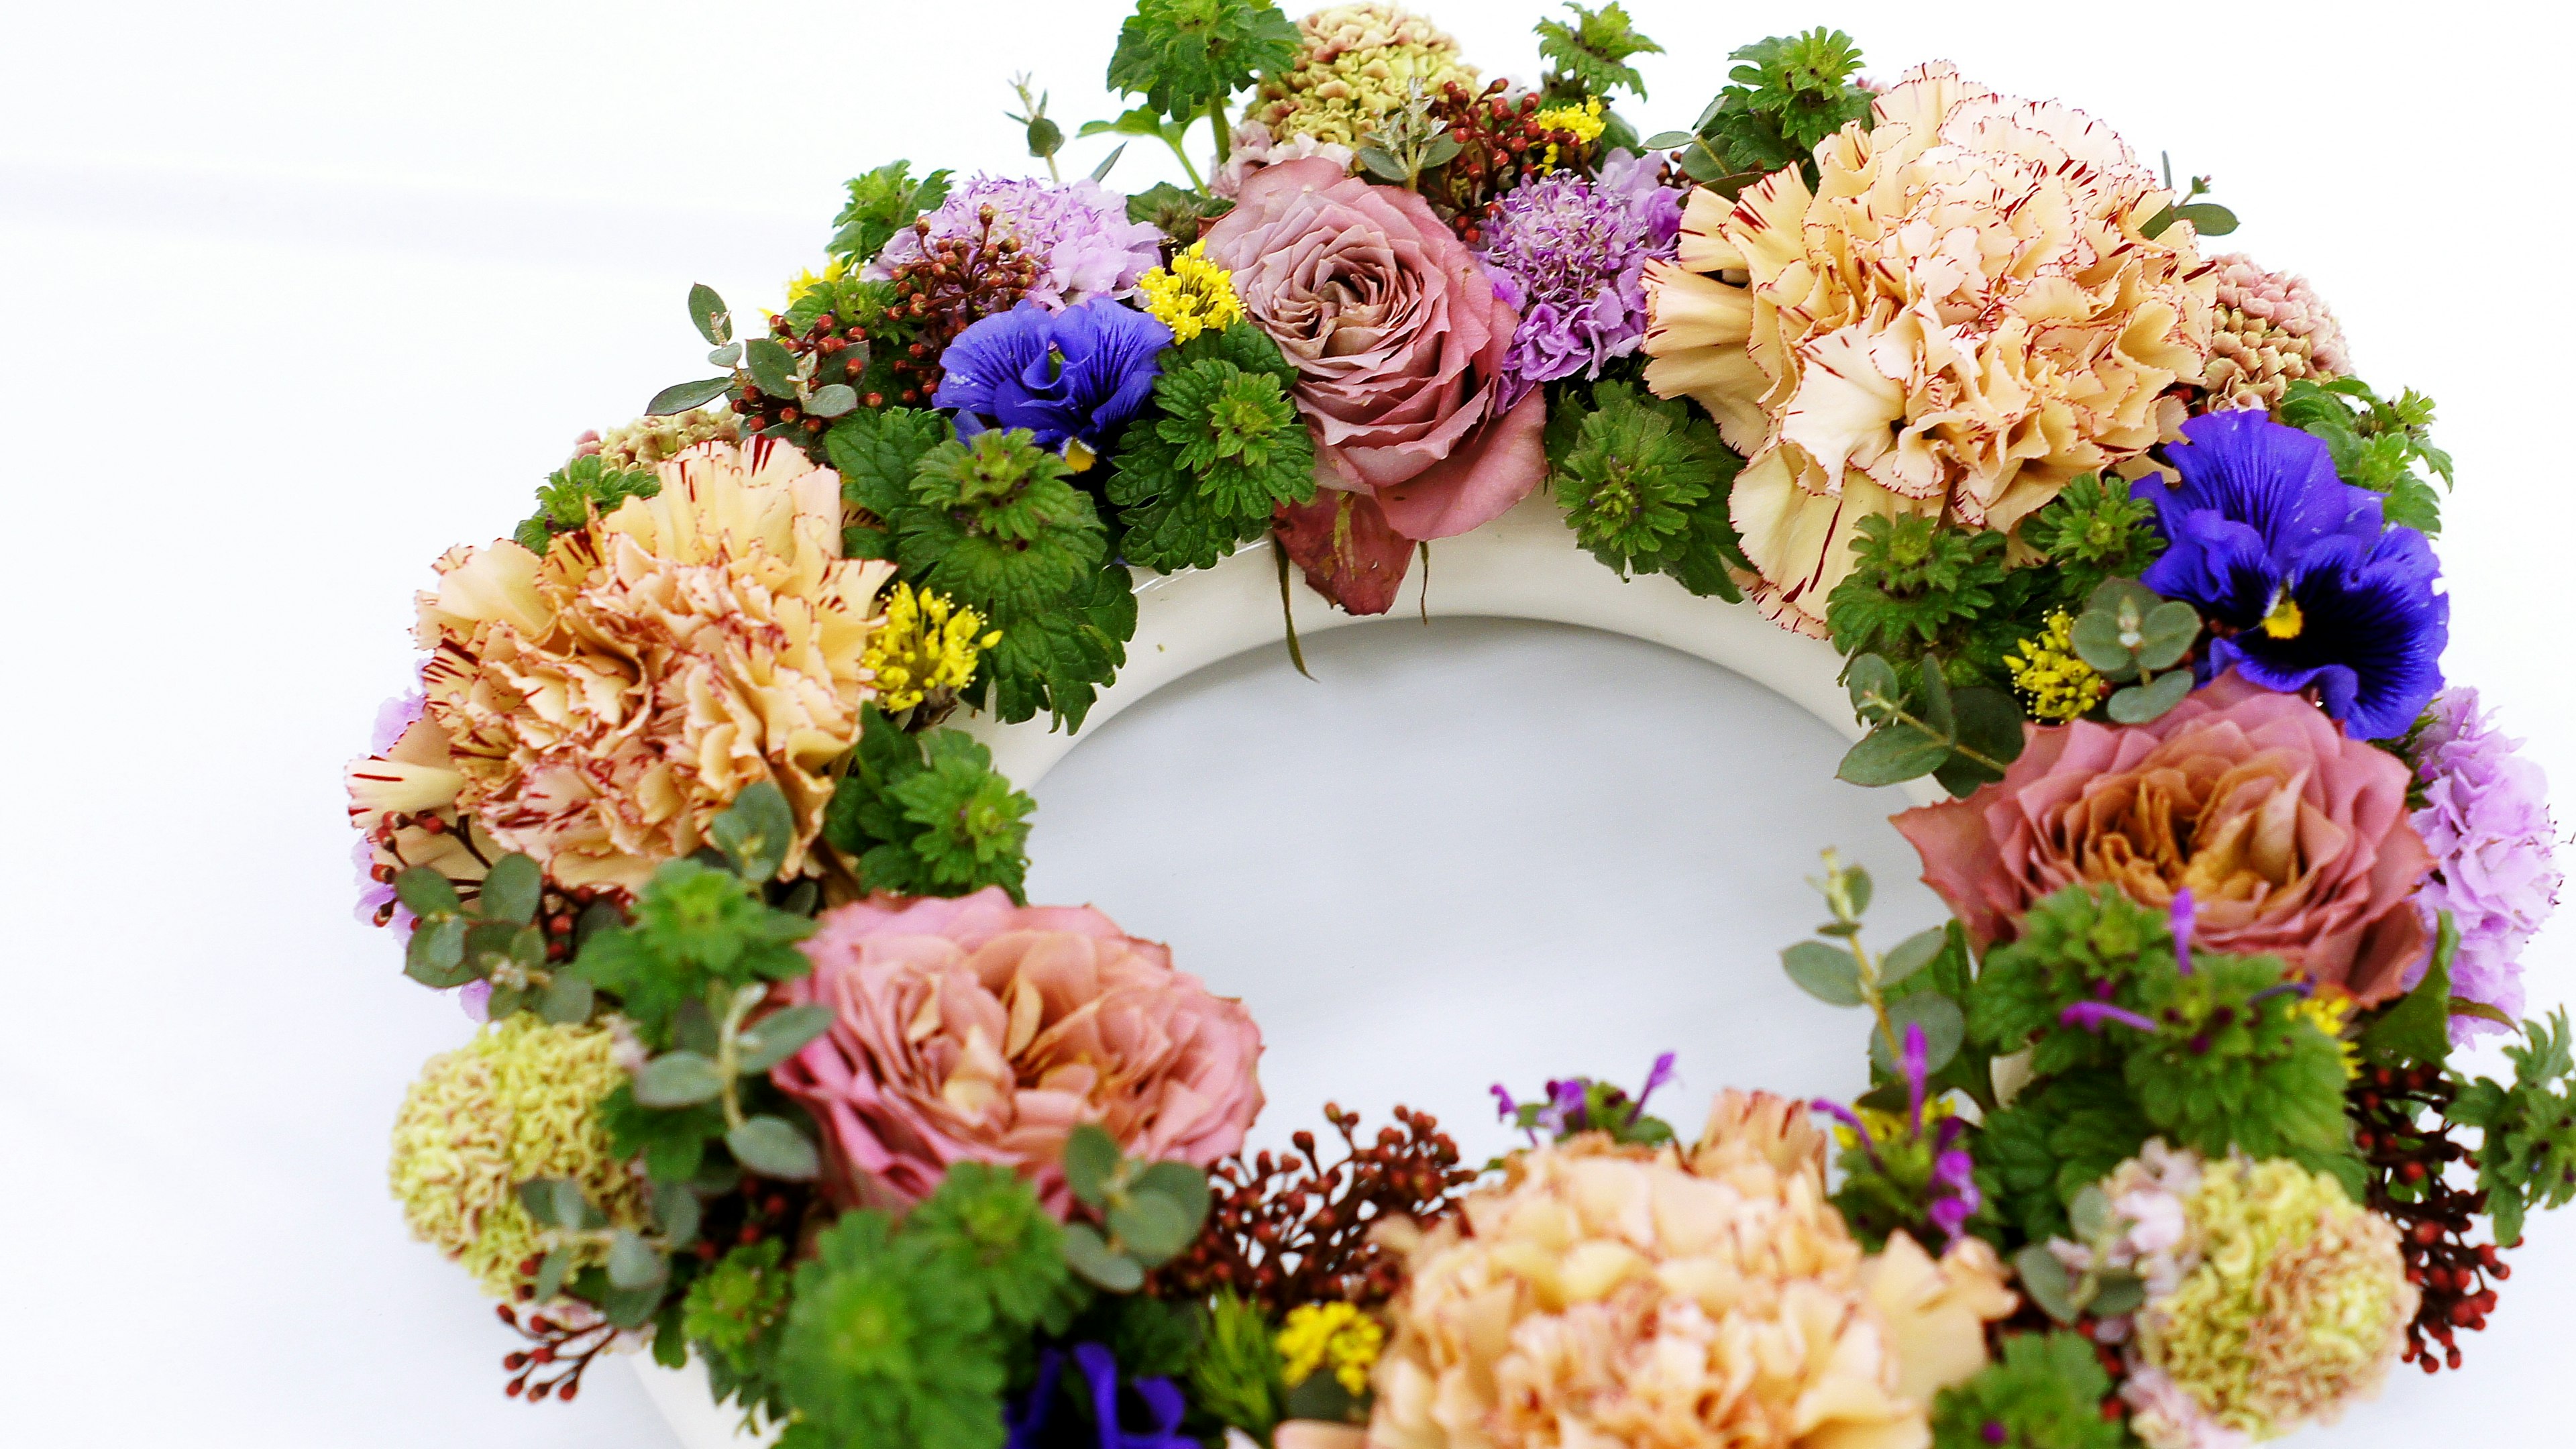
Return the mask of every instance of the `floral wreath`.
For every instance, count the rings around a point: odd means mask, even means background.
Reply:
[[[792,1446],[1489,1449],[1585,1444],[2219,1449],[2334,1419],[2403,1361],[2437,1373],[2488,1318],[2527,1213],[2576,1196],[2576,1060],[2564,1011],[2525,1023],[2517,960],[2559,887],[2540,772],[2441,671],[2449,614],[2432,545],[2451,478],[2426,398],[2362,383],[2334,318],[2305,282],[2202,247],[2235,223],[2076,109],[1993,94],[1939,63],[1872,85],[1848,36],[1823,29],[1746,46],[1693,127],[1641,139],[1612,106],[1656,47],[1615,3],[1539,23],[1542,82],[1485,81],[1427,20],[1372,2],[1290,19],[1266,0],[1142,0],[1118,34],[1107,80],[1139,104],[1079,133],[1128,139],[1069,184],[1044,96],[1015,81],[1037,180],[878,168],[851,182],[828,256],[749,337],[703,285],[688,300],[718,375],[665,389],[636,423],[584,436],[510,539],[450,551],[418,600],[419,690],[391,704],[347,783],[369,918],[406,941],[405,969],[484,1023],[424,1069],[397,1116],[391,1182],[410,1226],[502,1301],[508,1394],[568,1400],[611,1346],[702,1365],[716,1399]],[[1210,567],[1248,547],[1352,614],[1387,611],[1410,568],[1544,488],[1584,551],[1831,643],[1860,724],[1841,779],[1934,782],[1949,798],[1894,817],[1955,920],[1884,947],[1865,930],[1870,877],[1827,855],[1820,932],[1780,953],[1798,986],[1865,1021],[1872,1087],[1848,1104],[1727,1090],[1692,1132],[1648,1112],[1673,1056],[1630,1092],[1581,1077],[1495,1098],[1527,1145],[1479,1167],[1417,1111],[1372,1130],[1336,1106],[1286,1154],[1243,1150],[1262,1098],[1254,1020],[1097,910],[1024,902],[1028,799],[954,715],[1075,730],[1124,661],[1140,577]],[[1135,139],[1168,144],[1193,182],[1121,197],[1103,183]],[[2506,1031],[2514,1081],[2465,1076],[2453,1046]]]

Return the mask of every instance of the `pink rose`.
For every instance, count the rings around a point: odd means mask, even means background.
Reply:
[[[1263,1101],[1254,1070],[1261,1047],[1257,1029],[1240,1002],[1211,995],[1196,978],[1172,969],[1166,947],[1126,936],[1108,918],[1086,907],[1015,907],[999,888],[956,899],[880,895],[826,912],[802,949],[816,963],[812,976],[779,989],[787,1003],[822,1002],[838,1016],[830,1030],[773,1070],[773,1080],[810,1110],[825,1133],[828,1185],[841,1202],[899,1206],[919,1200],[960,1160],[1007,1164],[1034,1182],[1049,1210],[1064,1216],[1072,1201],[1060,1164],[1065,1140],[1077,1123],[1098,1123],[1133,1157],[1208,1165],[1238,1150]]]
[[[1206,256],[1229,269],[1246,313],[1276,341],[1301,376],[1294,394],[1315,438],[1319,482],[1329,491],[1301,512],[1314,515],[1289,531],[1288,544],[1317,587],[1359,613],[1386,609],[1416,541],[1455,536],[1493,519],[1531,492],[1544,475],[1544,403],[1536,394],[1507,409],[1502,405],[1502,362],[1518,320],[1469,253],[1417,194],[1348,177],[1333,159],[1318,157],[1266,166],[1242,179],[1237,207],[1205,232]],[[1383,587],[1338,589],[1363,571],[1362,562],[1374,563]]]
[[[2031,903],[2074,882],[2113,883],[2139,903],[2165,909],[2183,887],[2193,891],[2197,945],[2220,953],[2277,955],[2310,981],[2339,986],[2368,1006],[2399,994],[2401,977],[2423,958],[2429,937],[2409,901],[2433,862],[2407,815],[2408,766],[2391,754],[2345,736],[2336,723],[2304,699],[2251,685],[2231,671],[2147,726],[2113,727],[2086,722],[2028,730],[2026,747],[2003,779],[1962,800],[1904,812],[1894,822],[1924,858],[1924,880],[1946,899],[1979,946],[2012,936]]]

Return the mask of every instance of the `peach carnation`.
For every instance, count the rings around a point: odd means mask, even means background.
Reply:
[[[2411,898],[2433,861],[2406,814],[2410,770],[2397,756],[2352,739],[2308,700],[2260,688],[2231,671],[2150,724],[2119,728],[2086,722],[2028,730],[2028,743],[2001,779],[1960,800],[1902,812],[1893,821],[1924,858],[1924,880],[1945,898],[1979,946],[2011,935],[2032,902],[2074,883],[2112,883],[2138,903],[2166,909],[2183,888],[2193,893],[2197,946],[2228,954],[2278,956],[2310,981],[2340,987],[2368,1006],[2398,994],[2402,977],[2422,960],[2429,939]]]
[[[1031,1180],[1052,1212],[1066,1214],[1072,1201],[1060,1164],[1072,1127],[1097,1122],[1133,1157],[1209,1165],[1237,1151],[1263,1100],[1256,1078],[1260,1033],[1240,1001],[1214,996],[1194,977],[1173,970],[1166,946],[1125,936],[1110,919],[1086,907],[1017,907],[996,887],[958,899],[878,896],[826,912],[803,948],[816,964],[811,977],[781,987],[782,1000],[828,1004],[837,1015],[833,1028],[773,1071],[774,1080],[809,1109],[823,1128],[832,1188],[843,1203],[905,1205],[932,1191],[954,1161],[1007,1164]]]
[[[1469,1196],[1463,1217],[1411,1243],[1408,1288],[1391,1306],[1396,1339],[1377,1371],[1371,1449],[1693,1449],[1718,1443],[1743,1449],[1921,1449],[1932,1441],[1925,1416],[1931,1395],[1984,1366],[1983,1325],[2015,1307],[1991,1248],[1969,1238],[1936,1261],[1900,1234],[1879,1258],[1866,1258],[1825,1196],[1822,1142],[1800,1102],[1731,1092],[1720,1098],[1705,1137],[1690,1151],[1617,1146],[1598,1133],[1515,1155],[1504,1184]]]
[[[704,442],[659,465],[662,490],[554,538],[543,557],[509,540],[441,559],[439,588],[419,596],[418,642],[435,654],[423,672],[427,719],[446,734],[459,784],[454,802],[506,847],[533,854],[559,884],[638,888],[658,864],[698,849],[707,823],[750,783],[774,780],[788,799],[800,828],[784,870],[801,871],[832,789],[827,766],[855,744],[872,686],[860,658],[879,617],[877,593],[892,566],[841,558],[839,480],[787,446],[760,439],[749,446]]]
[[[2061,104],[2010,99],[1966,82],[1946,63],[1914,69],[1874,103],[1872,124],[1851,123],[1816,149],[1821,184],[1811,191],[1797,166],[1777,172],[1729,203],[1703,188],[1689,198],[1676,261],[1649,264],[1648,384],[1660,395],[1697,398],[1749,463],[1733,486],[1732,516],[1758,574],[1752,592],[1769,617],[1820,636],[1827,594],[1848,571],[1857,522],[1868,515],[1945,514],[1970,526],[2009,529],[2078,475],[2115,466],[2174,434],[2184,411],[2172,388],[2202,378],[2216,285],[2186,222],[2150,238],[2143,230],[2171,198],[2110,129]]]

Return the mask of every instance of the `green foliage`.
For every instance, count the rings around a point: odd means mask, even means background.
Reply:
[[[850,557],[894,559],[893,537],[885,522],[910,505],[912,477],[924,459],[955,436],[947,417],[933,410],[891,407],[857,412],[836,422],[824,437],[826,455],[841,478],[844,505],[872,521],[844,528],[845,553]]]
[[[1217,106],[1263,73],[1284,72],[1296,64],[1299,39],[1295,25],[1270,0],[1140,0],[1135,11],[1122,25],[1105,80],[1111,91],[1143,95],[1153,110],[1183,120]]]
[[[716,1398],[735,1402],[746,1410],[758,1409],[774,1421],[785,1417],[787,1405],[774,1371],[778,1332],[789,1305],[790,1274],[781,1264],[784,1245],[779,1238],[765,1238],[753,1244],[735,1247],[692,1281],[680,1304],[680,1331],[706,1363]]]
[[[1544,18],[1535,26],[1541,56],[1553,66],[1547,87],[1552,99],[1575,96],[1607,95],[1614,90],[1626,90],[1643,100],[1647,93],[1642,78],[1628,60],[1638,54],[1663,54],[1663,48],[1634,29],[1631,19],[1616,0],[1598,10],[1570,1],[1563,7],[1574,14],[1573,22]]]
[[[1267,335],[1249,323],[1238,323],[1166,352],[1152,407],[1124,433],[1106,496],[1122,509],[1123,551],[1128,561],[1163,572],[1211,566],[1239,545],[1266,533],[1277,507],[1311,500],[1316,486],[1311,441],[1289,395],[1296,374]]]
[[[1267,1443],[1283,1412],[1283,1368],[1275,1343],[1275,1329],[1258,1307],[1227,1290],[1220,1293],[1210,1304],[1206,1326],[1185,1372],[1189,1402],[1224,1425],[1241,1430],[1257,1443]]]
[[[2111,578],[2096,586],[2073,625],[2069,639],[2077,656],[2106,679],[2127,686],[2111,693],[2105,709],[2115,723],[2143,724],[2165,714],[2190,693],[2194,676],[2185,661],[2203,626],[2194,606],[2179,600],[2169,601],[2129,579]]]
[[[2120,1449],[2134,1442],[2120,1421],[2104,1417],[2101,1408],[2113,1389],[2090,1341],[2075,1332],[2014,1333],[2003,1340],[2001,1356],[1964,1383],[1939,1391],[1932,1408],[1933,1449],[1989,1449],[2001,1443],[2021,1449]]]
[[[654,497],[661,487],[658,474],[651,470],[626,471],[607,467],[596,454],[577,457],[550,475],[537,491],[537,511],[514,530],[515,540],[532,551],[543,555],[553,534],[582,526],[594,512],[604,517],[629,497]]]
[[[2197,954],[2191,975],[2156,973],[2141,978],[2138,999],[2141,1013],[2163,1024],[2155,1033],[2125,1033],[2124,1078],[2153,1128],[2169,1142],[2216,1156],[2238,1147],[2257,1158],[2285,1157],[2344,1176],[2358,1201],[2360,1184],[2342,1101],[2345,1079],[2339,1045],[2312,1018],[2295,1010],[2301,994],[2275,958],[2220,956]]]
[[[997,1322],[1018,1330],[1063,1328],[1080,1300],[1064,1258],[1061,1227],[1046,1212],[1028,1182],[1008,1167],[961,1161],[950,1167],[937,1190],[914,1207],[902,1226],[905,1236],[918,1236],[956,1281],[975,1284],[987,1298]]]
[[[570,969],[616,997],[648,1045],[668,1042],[674,1015],[684,1004],[706,1001],[712,992],[757,981],[782,981],[806,975],[811,963],[793,945],[813,931],[811,919],[769,907],[758,891],[733,873],[683,858],[663,864],[637,897],[631,925],[596,932],[586,943]]]
[[[544,887],[542,873],[531,856],[514,852],[495,860],[472,901],[463,900],[454,882],[436,869],[418,865],[400,872],[393,882],[398,900],[417,917],[414,932],[406,948],[405,974],[429,986],[443,990],[483,978],[495,981],[488,1014],[496,1021],[540,1000],[532,984],[546,978],[547,938],[533,921]],[[592,1006],[587,997],[567,1003],[578,1010],[558,1010],[551,990],[543,995],[548,1020],[568,1023],[586,1019]]]
[[[992,769],[989,750],[966,734],[949,728],[908,735],[872,706],[865,710],[860,744],[826,811],[823,838],[855,863],[863,888],[912,895],[962,895],[997,884],[1017,901],[1024,900],[1027,818],[1035,803]]]
[[[2415,528],[2429,537],[2440,534],[2440,495],[2433,486],[2437,478],[2444,493],[2454,485],[2452,458],[2428,440],[2435,407],[2431,399],[2409,388],[2394,403],[2383,399],[2359,378],[2344,378],[2322,383],[2304,379],[2291,381],[2278,413],[2282,421],[2324,440],[2343,481],[2385,495],[2383,514],[2387,523]]]
[[[1712,100],[1689,132],[1668,133],[1648,139],[1650,149],[1678,149],[1677,162],[1690,178],[1732,198],[1746,185],[1790,165],[1799,165],[1811,187],[1818,180],[1811,154],[1819,143],[1849,123],[1867,121],[1872,97],[1855,82],[1862,54],[1848,35],[1820,27],[1802,34],[1767,38],[1734,52],[1729,84]]]
[[[2066,604],[2088,597],[2107,577],[2137,578],[2164,550],[2167,544],[2156,526],[2152,504],[2132,497],[2116,480],[2106,483],[2096,474],[2085,474],[2069,482],[2054,499],[2023,521],[2018,535],[2056,564],[2060,582],[2054,595]]]
[[[2544,1020],[2524,1022],[2525,1043],[2505,1049],[2515,1068],[2515,1081],[2510,1088],[2482,1076],[2462,1088],[2449,1113],[2454,1120],[2483,1129],[2484,1139],[2478,1155],[2478,1186],[2487,1193],[2495,1242],[2509,1246],[2520,1239],[2527,1214],[2535,1208],[2558,1208],[2576,1197],[2576,1082],[2576,1049],[2572,1049],[2568,1014],[2561,1008]]]
[[[2010,1105],[1989,1116],[1971,1143],[1979,1187],[2005,1224],[2033,1242],[2068,1231],[2067,1202],[2141,1149],[2153,1130],[2121,1081],[2104,1072],[2080,1072],[2039,1082],[2023,1090]]]
[[[1548,422],[1546,443],[1558,500],[1583,547],[1624,577],[1631,571],[1668,573],[1693,592],[1734,601],[1741,597],[1728,568],[1749,568],[1728,513],[1730,490],[1744,460],[1723,444],[1712,421],[1684,401],[1657,399],[1628,383],[1612,381],[1592,389],[1593,407],[1584,410],[1569,391]]]
[[[1895,660],[1914,660],[1929,652],[1956,655],[1976,622],[1993,609],[2005,577],[2006,535],[1944,526],[1936,519],[1909,514],[1866,517],[1857,524],[1852,571],[1830,592],[1826,622],[1835,648],[1843,654],[1878,653]]]
[[[1077,1126],[1068,1137],[1063,1160],[1067,1182],[1078,1201],[1098,1221],[1073,1221],[1064,1232],[1064,1253],[1073,1271],[1092,1284],[1117,1294],[1134,1293],[1143,1283],[1145,1273],[1178,1255],[1197,1235],[1212,1206],[1206,1172],[1185,1162],[1126,1159],[1106,1130],[1088,1123]]]
[[[898,159],[847,182],[848,201],[834,219],[836,231],[826,250],[832,255],[858,265],[872,259],[896,233],[910,226],[921,212],[937,207],[946,197],[952,173],[942,168],[916,180],[909,175],[909,162]]]
[[[776,1354],[778,1380],[799,1418],[784,1443],[801,1445],[900,1444],[919,1449],[999,1449],[1006,1437],[1000,1401],[1006,1380],[1004,1348],[988,1293],[921,1234],[897,1234],[883,1212],[861,1210],[848,1213],[816,1239],[815,1256],[795,1273],[793,1303]]]
[[[2405,1067],[2420,1065],[2438,1068],[2446,1061],[2450,1050],[2449,1032],[2451,968],[2459,946],[2459,929],[2450,912],[2438,912],[2436,944],[2424,977],[2404,996],[2367,1019],[2355,1043],[2362,1058],[2368,1062]]]
[[[1185,248],[1198,240],[1205,226],[1230,211],[1235,204],[1231,198],[1217,197],[1168,182],[1161,182],[1129,196],[1126,209],[1129,220],[1151,224],[1171,238],[1174,247]],[[1093,134],[1088,126],[1083,134]]]
[[[2000,778],[2024,745],[2021,707],[2009,692],[1983,685],[1952,689],[1941,659],[1926,653],[1912,669],[1902,668],[1871,652],[1853,657],[1845,668],[1846,683],[1857,718],[1875,728],[1847,752],[1837,768],[1837,777],[1864,786],[1889,785],[1930,774],[1955,796],[1965,796],[1984,783]]]
[[[1098,1342],[1110,1350],[1124,1379],[1184,1377],[1203,1340],[1206,1327],[1205,1312],[1194,1302],[1168,1300],[1144,1293],[1093,1295],[1062,1336],[1065,1340]]]
[[[2169,923],[2163,916],[2133,902],[2115,886],[2068,886],[2034,904],[2020,922],[2016,940],[1990,950],[1968,998],[1968,1024],[1971,1037],[2000,1056],[2031,1048],[2033,1074],[2044,1077],[2116,1061],[2116,1044],[2089,1030],[2060,1021],[2064,1009],[2079,1002],[2104,1001],[2135,1007],[2139,981],[2174,970]]]
[[[723,1135],[727,1127],[720,1103],[712,1099],[678,1109],[650,1109],[637,1101],[631,1083],[617,1088],[601,1101],[601,1115],[614,1151],[622,1160],[642,1156],[649,1176],[657,1182],[688,1182],[701,1172],[708,1142]]]

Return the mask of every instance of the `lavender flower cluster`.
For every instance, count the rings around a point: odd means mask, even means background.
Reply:
[[[1094,296],[1125,297],[1145,273],[1160,264],[1161,233],[1151,224],[1129,221],[1124,197],[1089,179],[1058,186],[1038,178],[1007,178],[978,175],[922,217],[929,238],[968,238],[980,233],[984,208],[993,208],[995,231],[1016,238],[1024,253],[1036,259],[1040,274],[1024,296],[1056,311]],[[916,229],[897,233],[862,274],[880,280],[891,277],[896,267],[924,255],[926,237]]]
[[[2563,876],[2554,857],[2554,825],[2546,803],[2546,780],[2538,764],[2518,754],[2521,742],[2493,729],[2473,687],[2448,689],[2434,699],[2411,750],[2425,803],[2411,821],[2436,861],[2436,872],[2415,899],[2428,923],[2448,910],[2461,936],[2451,969],[2451,993],[2519,1018],[2525,1004],[2519,953],[2555,908]],[[2471,1016],[2451,1018],[2454,1044],[2463,1044],[2473,1035],[2509,1031],[2502,1024]]]
[[[1590,181],[1567,172],[1550,174],[1505,194],[1481,259],[1498,297],[1520,314],[1504,365],[1505,407],[1518,402],[1539,384],[1582,372],[1596,378],[1607,361],[1636,351],[1648,322],[1644,278],[1647,262],[1676,254],[1683,192],[1660,185],[1660,165],[1622,152],[1613,152]]]

